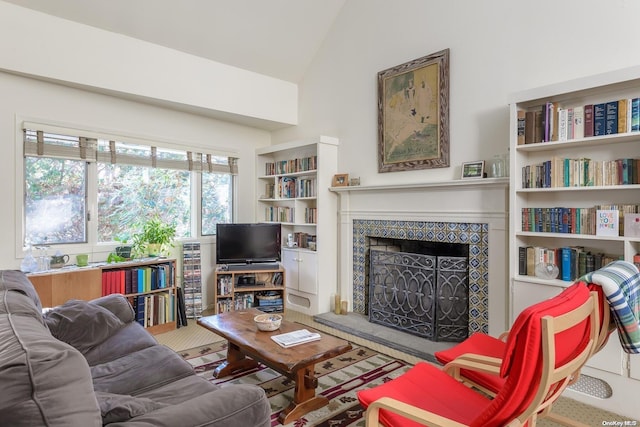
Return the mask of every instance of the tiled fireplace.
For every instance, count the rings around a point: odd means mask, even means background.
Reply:
[[[340,195],[340,213],[338,291],[343,299],[349,302],[350,311],[367,317],[367,254],[371,240],[385,238],[468,245],[468,333],[479,331],[496,335],[507,329],[509,288],[507,277],[507,180],[458,180],[436,183],[347,187],[334,189]]]
[[[368,276],[368,255],[371,248],[371,241],[376,242],[379,238],[438,243],[468,245],[468,332],[488,332],[488,246],[489,228],[487,223],[473,223],[418,221],[373,219],[353,219],[353,311],[357,313],[368,314],[369,289]]]

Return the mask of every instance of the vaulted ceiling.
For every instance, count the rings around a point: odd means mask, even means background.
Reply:
[[[296,83],[300,81],[330,29],[346,0],[106,0],[2,0],[4,1],[69,20],[121,34],[254,72]]]

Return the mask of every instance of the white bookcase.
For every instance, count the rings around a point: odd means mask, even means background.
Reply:
[[[525,188],[522,170],[527,166],[538,165],[548,160],[588,158],[595,161],[604,161],[640,157],[640,131],[629,131],[557,141],[519,144],[518,131],[518,113],[524,111],[536,111],[549,101],[564,109],[636,97],[640,97],[640,66],[516,93],[510,98],[510,201],[509,266],[511,282],[511,303],[510,318],[512,322],[520,311],[531,304],[555,295],[574,282],[519,274],[519,248],[528,246],[550,248],[579,246],[593,253],[599,252],[633,261],[633,256],[640,252],[640,238],[620,236],[609,237],[590,234],[572,234],[555,230],[547,232],[524,230],[522,208],[586,208],[602,205],[640,204],[640,185],[559,186],[548,188]],[[635,402],[640,391],[640,362],[637,356],[624,354],[615,331],[605,348],[591,359],[582,373],[597,379],[595,383],[611,387],[612,397],[597,398],[581,392],[569,391],[570,397],[636,419],[640,419],[640,409]]]
[[[331,294],[337,291],[337,195],[329,190],[333,177],[337,172],[337,151],[339,141],[334,137],[321,136],[316,139],[278,144],[256,150],[257,180],[257,222],[280,222],[282,226],[282,262],[287,274],[287,307],[311,315],[329,311]],[[294,237],[295,246],[288,247],[288,235]]]

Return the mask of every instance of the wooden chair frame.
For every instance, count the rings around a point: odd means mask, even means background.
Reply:
[[[463,369],[479,371],[477,367],[479,363],[493,366],[494,370],[493,372],[487,369],[480,370],[483,372],[498,375],[500,367],[501,359],[488,357],[477,354],[468,353],[462,355],[445,365],[444,369],[449,375],[470,386],[478,389],[491,396],[495,395],[494,391],[487,388],[484,385],[464,376]],[[611,320],[611,313],[606,299],[603,294],[600,302],[596,292],[591,293],[596,299],[596,322],[599,322],[600,313],[599,308],[600,303],[604,304],[603,317],[600,329],[596,328],[597,331],[595,344],[589,358],[601,350],[606,344],[611,333],[615,326]],[[540,418],[545,417],[559,424],[570,427],[589,427],[584,424],[571,419],[551,412],[551,405],[548,405],[538,414]],[[572,376],[567,386],[571,385],[578,381],[583,364]],[[502,341],[506,341],[509,331],[505,331],[497,338]]]
[[[585,303],[573,310],[555,317],[548,316],[542,317],[542,350],[543,354],[541,380],[534,398],[525,410],[514,419],[508,423],[506,427],[514,427],[526,425],[535,427],[539,415],[546,414],[553,403],[571,382],[573,378],[596,349],[596,342],[602,341],[598,329],[599,308],[596,295],[593,291]],[[370,404],[365,414],[367,426],[379,426],[379,413],[381,409],[392,411],[416,422],[433,427],[461,427],[463,424],[388,397],[383,397]],[[572,360],[556,368],[555,351],[555,335],[578,324],[586,318],[590,318],[589,341],[584,350]],[[471,357],[465,357],[465,369],[477,369],[489,373],[498,373],[503,360],[475,355]],[[445,372],[455,377],[455,369],[451,367],[445,367]]]

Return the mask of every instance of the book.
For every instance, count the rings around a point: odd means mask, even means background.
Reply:
[[[593,104],[593,136],[601,136],[606,134],[606,103]]]
[[[619,108],[619,101],[610,101],[605,104],[605,134],[607,135],[614,134],[618,133],[618,122],[619,118],[618,114]]]
[[[573,132],[572,139],[581,139],[585,137],[584,130],[584,107],[580,106],[573,108]]]
[[[631,122],[630,131],[635,132],[640,131],[640,98],[633,98],[631,101]]]
[[[518,273],[520,275],[527,275],[527,248],[520,245],[519,250],[519,262],[518,266],[519,270]]]
[[[596,235],[601,236],[619,236],[619,210],[615,209],[611,209],[609,210],[596,210]]]
[[[287,333],[276,335],[269,337],[276,343],[285,348],[286,348],[310,342],[322,339],[320,334],[311,332],[306,329],[302,329],[300,330],[292,331]]]
[[[525,114],[525,125],[524,144],[530,144],[536,142],[535,137],[536,131],[535,133],[536,121],[535,112],[531,111],[527,111]]]
[[[523,110],[518,110],[517,115],[517,144],[520,145],[525,144],[525,138],[526,116],[526,112]]]
[[[630,99],[622,99],[618,101],[618,110],[617,133],[625,133],[630,131],[630,113],[631,111],[629,107]]]
[[[594,120],[593,111],[594,107],[593,104],[588,104],[583,107],[584,116],[583,137],[590,137],[594,136]]]

